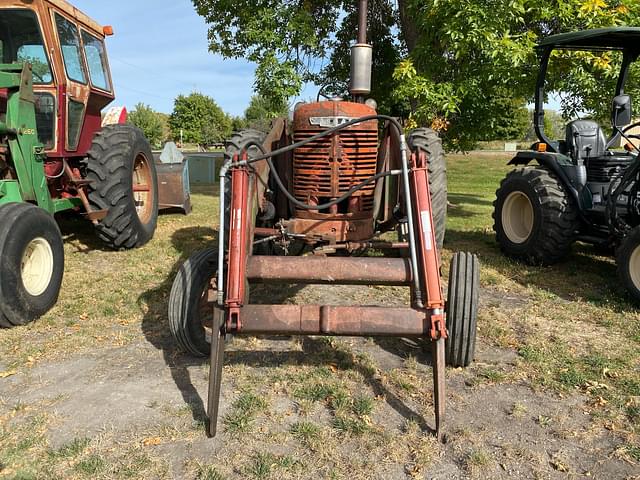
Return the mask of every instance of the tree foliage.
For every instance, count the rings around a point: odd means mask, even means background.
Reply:
[[[128,122],[136,126],[142,130],[147,139],[153,147],[160,147],[162,143],[167,137],[167,119],[166,115],[157,112],[147,105],[142,103],[138,103],[133,111],[128,114]]]
[[[342,7],[342,0],[286,0],[279,2],[271,0],[192,0],[197,11],[210,25],[209,34],[210,50],[227,58],[244,58],[257,64],[255,86],[258,93],[277,102],[286,103],[290,97],[298,94],[304,81],[311,79],[316,59],[324,57],[330,44],[330,39]]]
[[[217,104],[212,98],[197,92],[194,92],[187,96],[181,95],[175,99],[173,112],[169,118],[169,123],[174,136],[179,139],[182,130],[183,141],[191,143],[196,143],[200,145],[210,145],[223,142],[231,134],[232,126],[232,120]]]
[[[251,99],[250,103],[244,113],[244,119],[246,127],[262,131],[267,132],[271,129],[271,121],[278,117],[287,117],[289,109],[287,103],[278,103],[271,99],[266,98],[260,95],[254,95]]]
[[[504,98],[531,100],[539,64],[534,47],[542,37],[563,32],[617,25],[636,25],[640,23],[640,2],[635,0],[382,0],[370,0],[369,30],[376,57],[374,68],[375,96],[385,113],[404,114],[411,124],[429,125],[439,129],[451,147],[464,149],[492,134],[495,119],[504,115]],[[255,87],[266,98],[282,100],[299,93],[303,81],[329,82],[337,91],[348,83],[348,45],[355,37],[355,0],[285,0],[281,2],[266,0],[249,1],[193,0],[198,11],[210,25],[210,49],[227,57],[245,58],[258,64]],[[601,120],[608,116],[609,102],[620,59],[616,54],[559,54],[554,57],[549,74],[549,91],[561,92],[563,113],[568,117],[585,111]],[[631,85],[639,72],[634,69]],[[317,60],[325,62],[323,68],[318,67]]]

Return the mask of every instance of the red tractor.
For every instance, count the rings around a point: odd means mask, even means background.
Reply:
[[[124,115],[115,115],[116,124],[103,126],[102,112],[115,98],[104,42],[105,36],[112,33],[111,27],[102,27],[63,0],[0,0],[0,180],[0,326],[7,327],[24,324],[46,313],[57,301],[64,269],[64,254],[61,233],[53,217],[58,212],[75,210],[94,223],[98,237],[110,248],[121,249],[141,246],[151,239],[156,227],[158,211],[158,188],[153,156],[149,144],[139,129],[123,123]]]
[[[196,253],[181,266],[172,289],[169,305],[170,328],[177,343],[186,351],[199,356],[211,355],[209,402],[209,435],[215,435],[225,334],[391,336],[424,338],[433,346],[435,425],[440,433],[444,412],[444,359],[452,366],[468,366],[474,355],[478,298],[479,266],[475,254],[457,253],[452,260],[447,304],[441,287],[439,250],[444,239],[447,201],[446,168],[441,141],[431,129],[416,129],[406,137],[397,119],[376,113],[374,101],[366,99],[371,90],[372,48],[366,41],[367,0],[360,0],[358,41],[352,48],[351,101],[336,98],[296,106],[292,125],[285,119],[277,119],[267,136],[255,131],[238,132],[227,142],[226,163],[220,173],[220,226],[218,251],[208,250]],[[249,288],[252,283],[390,285],[410,286],[411,304],[401,308],[361,306],[305,305],[268,305],[251,303]],[[381,238],[382,233],[397,230],[399,241]],[[375,251],[385,256],[366,256],[366,251]]]

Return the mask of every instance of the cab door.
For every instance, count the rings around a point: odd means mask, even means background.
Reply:
[[[86,67],[83,56],[79,28],[75,22],[58,11],[52,10],[54,28],[59,42],[64,69],[65,81],[66,85],[61,89],[63,94],[60,100],[60,107],[63,112],[64,150],[68,152],[77,152],[85,119],[87,104],[90,93],[90,89]]]

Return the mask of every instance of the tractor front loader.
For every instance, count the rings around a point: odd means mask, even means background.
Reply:
[[[479,275],[478,259],[470,253],[454,254],[446,303],[442,292],[439,250],[442,246],[446,212],[446,169],[440,138],[430,129],[413,130],[407,140],[397,119],[376,113],[374,101],[365,99],[370,92],[372,47],[366,43],[367,0],[360,0],[358,41],[352,48],[351,101],[335,98],[296,106],[292,125],[285,119],[277,119],[267,137],[255,131],[240,132],[228,142],[227,160],[220,173],[220,225],[218,250],[199,251],[180,268],[172,289],[169,304],[170,327],[177,344],[194,355],[211,355],[208,408],[210,436],[216,434],[225,335],[326,335],[415,337],[429,340],[433,354],[435,429],[440,435],[445,411],[445,362],[455,366],[467,366],[474,356]],[[309,305],[267,305],[251,303],[248,287],[253,284],[399,285],[411,288],[411,304],[404,307]],[[382,233],[397,230],[399,241],[380,239]],[[383,252],[385,256],[364,256],[367,250]]]
[[[98,235],[108,247],[115,249],[132,248],[145,244],[154,235],[158,210],[157,180],[150,146],[140,130],[130,125],[120,124],[102,126],[102,111],[115,97],[104,44],[105,35],[112,33],[110,27],[102,27],[63,0],[0,0],[0,326],[8,327],[25,324],[44,314],[55,304],[60,290],[64,268],[63,241],[53,214],[72,210],[82,214],[94,224]]]

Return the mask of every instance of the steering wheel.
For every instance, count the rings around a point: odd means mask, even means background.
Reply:
[[[627,134],[627,132],[634,129],[635,128],[640,128],[640,121],[629,125],[623,129],[621,131],[622,135],[629,138],[639,139],[640,141],[640,134]]]

